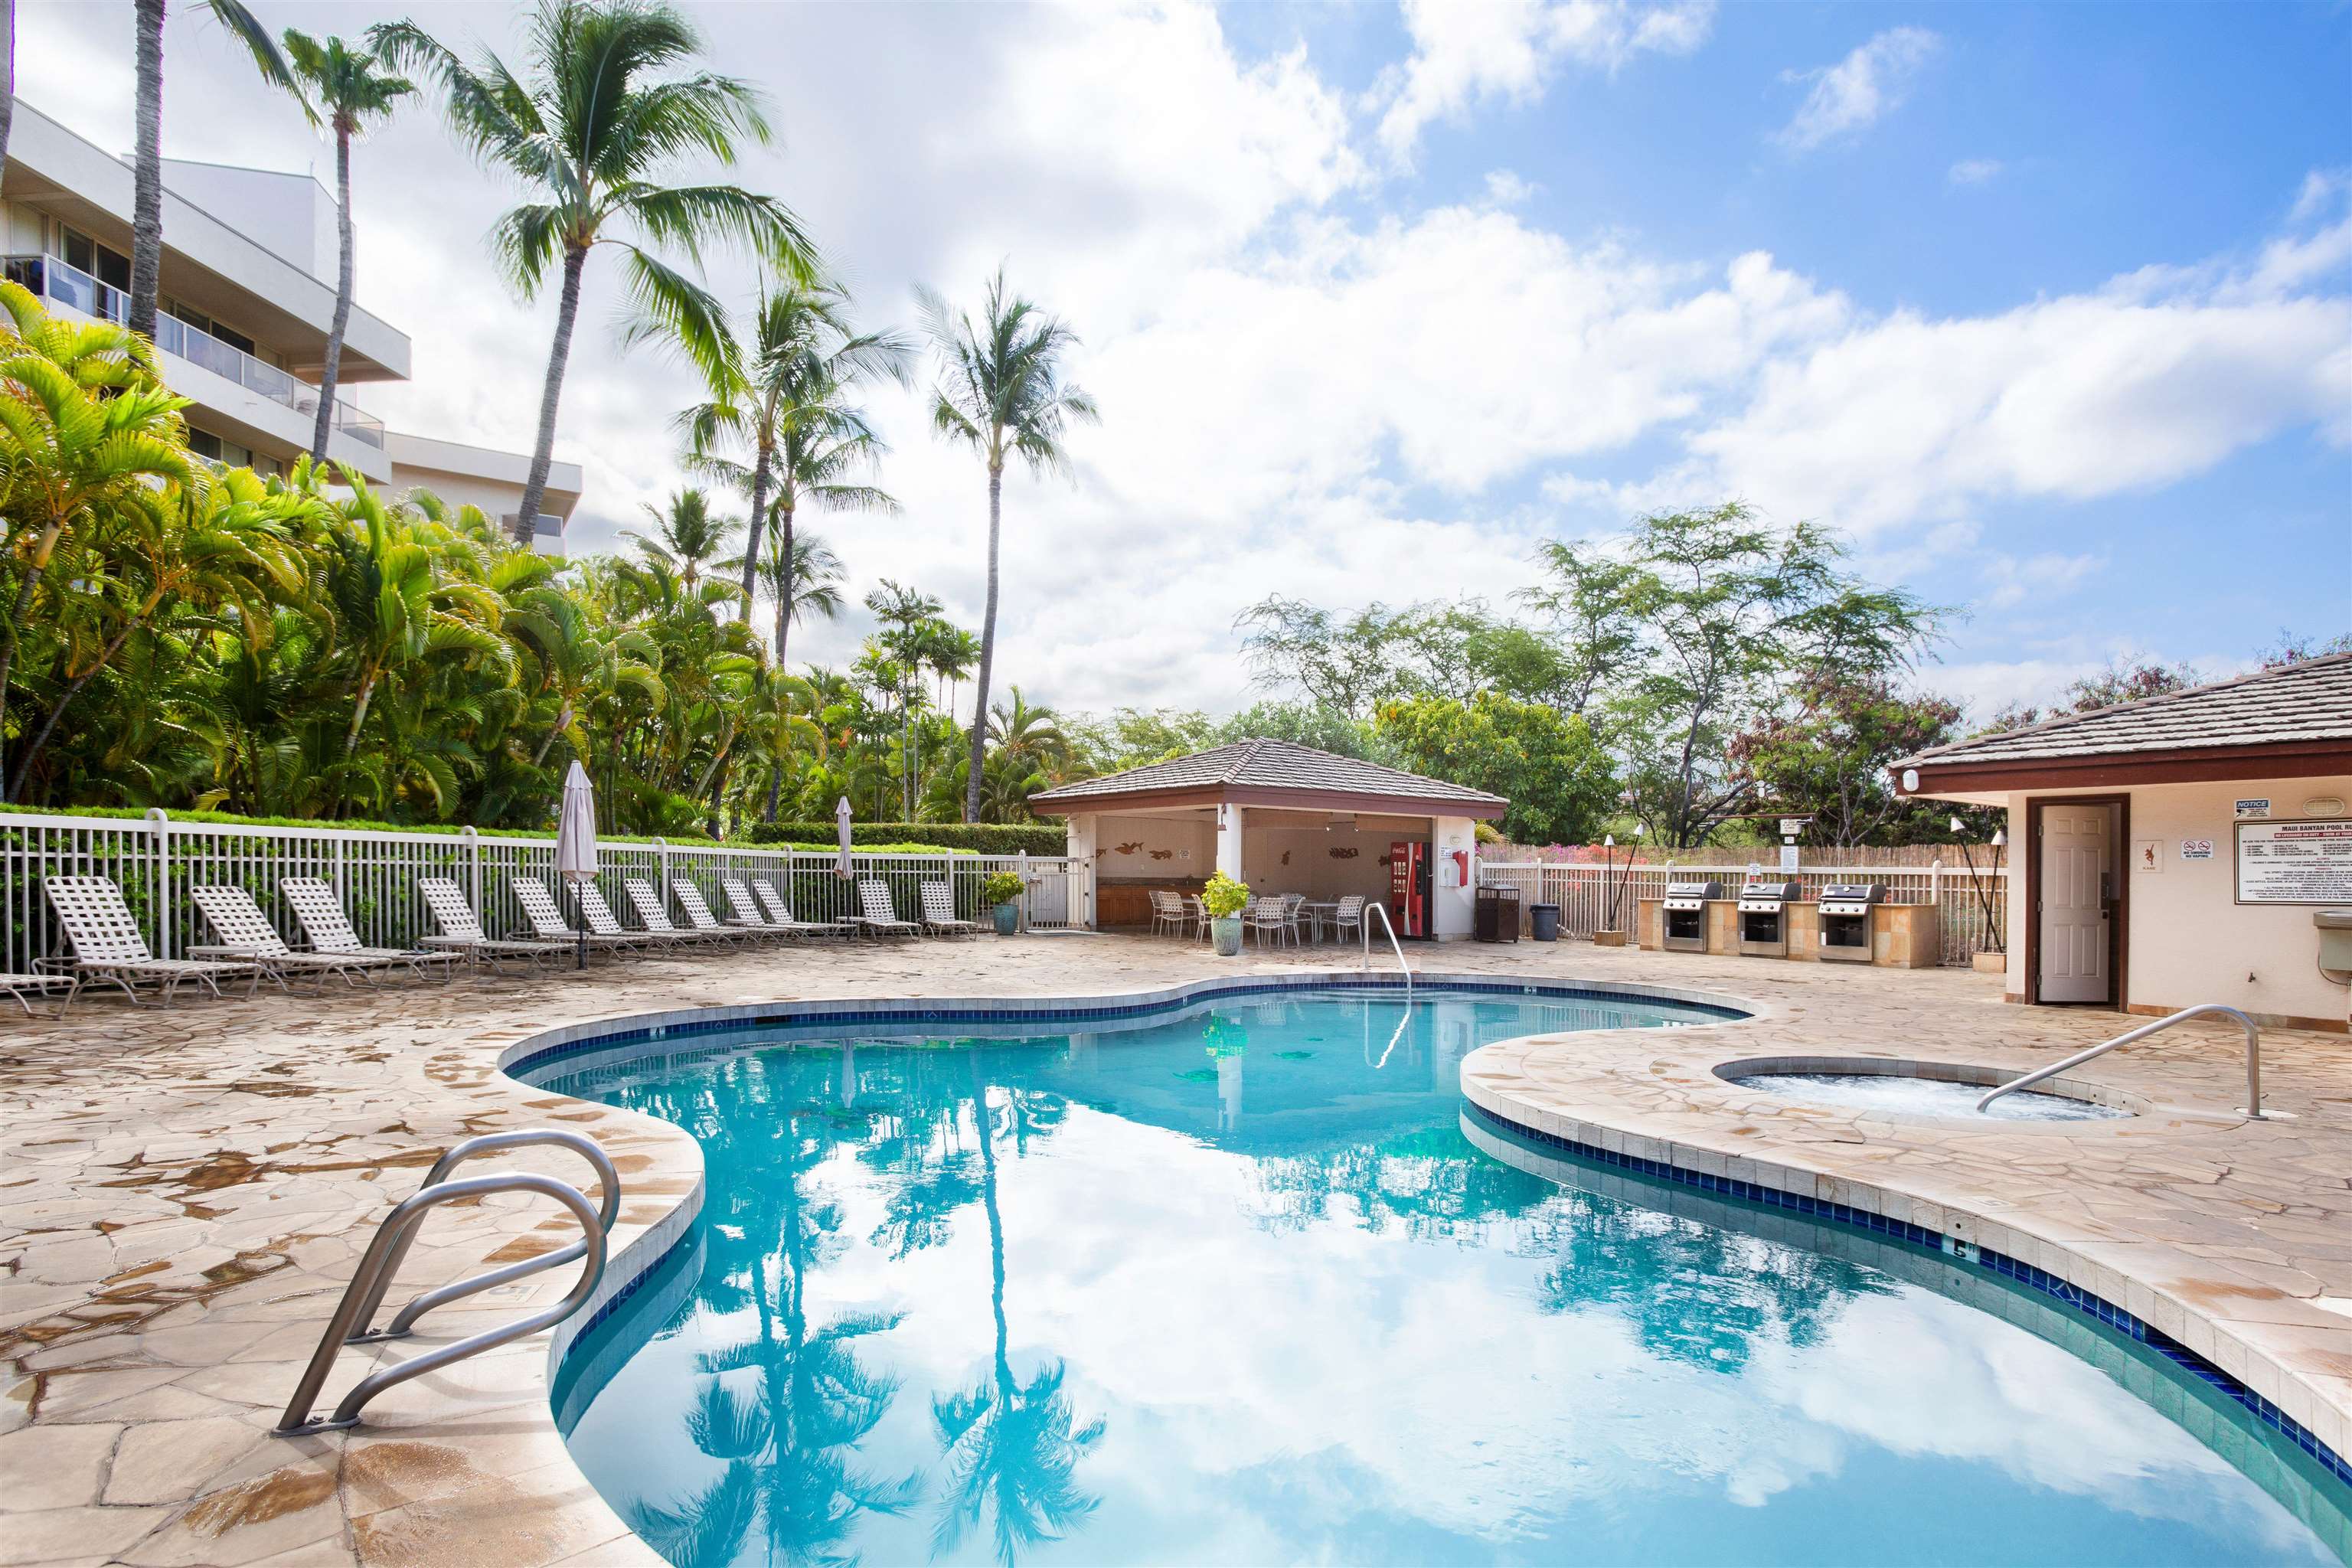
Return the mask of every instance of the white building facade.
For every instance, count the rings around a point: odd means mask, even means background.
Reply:
[[[279,473],[310,447],[336,294],[337,212],[332,194],[311,175],[171,160],[164,161],[163,242],[156,342],[167,384],[193,402],[184,416],[194,450],[216,460]],[[121,321],[128,313],[133,176],[131,167],[19,99],[15,100],[5,169],[0,184],[0,268],[58,313]],[[562,554],[563,529],[582,492],[579,465],[553,464],[542,516],[526,528],[517,515],[528,456],[394,432],[362,406],[369,387],[409,379],[411,340],[355,300],[345,331],[329,458],[394,491],[427,488],[451,503],[471,502],[545,552]]]

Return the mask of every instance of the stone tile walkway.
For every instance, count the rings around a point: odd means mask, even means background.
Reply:
[[[267,1436],[373,1226],[448,1143],[478,1132],[544,1124],[583,1130],[614,1157],[626,1190],[615,1254],[694,1200],[700,1155],[685,1133],[632,1114],[540,1094],[496,1070],[501,1051],[541,1030],[653,1009],[814,998],[1118,994],[1251,968],[1331,962],[1310,953],[1219,962],[1193,945],[1131,937],[1045,937],[633,960],[568,973],[185,1004],[171,1011],[86,1002],[67,1020],[0,1021],[0,1563],[630,1564],[655,1561],[573,1468],[548,1410],[549,1339],[538,1335],[386,1392],[358,1432],[288,1441]],[[2251,1126],[2233,1117],[2234,1038],[2194,1026],[2100,1062],[2085,1076],[2173,1110],[2117,1123],[1969,1131],[1815,1110],[1724,1084],[1708,1070],[1724,1058],[1779,1050],[1932,1056],[2003,1068],[2039,1063],[2116,1031],[2115,1017],[2002,1007],[1995,981],[1963,972],[1902,973],[1527,944],[1420,951],[1415,963],[1454,971],[1719,988],[1759,1010],[1757,1019],[1712,1028],[1558,1037],[1487,1048],[1465,1068],[1472,1095],[1517,1120],[1648,1139],[1664,1158],[1747,1163],[1850,1201],[1900,1205],[2087,1279],[2231,1367],[2343,1450],[2352,1405],[2352,1048],[2341,1036],[2268,1034],[2271,1101],[2298,1120]],[[511,1195],[436,1210],[402,1278],[410,1290],[563,1245],[572,1222]],[[562,1295],[571,1271],[560,1268],[430,1317],[411,1347],[426,1348]],[[330,1403],[373,1365],[415,1350],[346,1351],[324,1395]],[[499,1163],[584,1180],[571,1156],[537,1150]]]

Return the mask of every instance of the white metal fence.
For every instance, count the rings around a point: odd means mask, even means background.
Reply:
[[[68,950],[41,887],[49,875],[100,875],[116,880],[158,956],[173,956],[211,939],[188,893],[194,886],[224,882],[247,888],[290,942],[302,933],[277,889],[287,876],[316,876],[335,889],[363,943],[408,947],[435,930],[415,884],[423,876],[446,877],[466,890],[490,935],[529,934],[509,883],[518,875],[553,880],[553,837],[487,837],[467,826],[443,833],[361,831],[330,827],[269,827],[177,821],[156,810],[139,819],[66,815],[0,814],[0,971],[23,972]],[[599,845],[599,887],[627,924],[635,917],[623,883],[632,877],[653,880],[681,925],[668,883],[681,876],[698,885],[714,910],[726,912],[721,876],[765,877],[785,891],[798,918],[815,921],[859,912],[855,880],[875,877],[888,886],[898,916],[919,919],[920,882],[949,881],[960,916],[982,920],[981,879],[997,870],[1023,876],[1024,923],[1043,930],[1084,923],[1083,867],[1064,858],[855,851],[853,879],[836,876],[836,853],[654,841]]]
[[[1559,905],[1562,933],[1582,937],[1601,929],[1633,930],[1640,899],[1663,897],[1668,881],[1717,879],[1733,892],[1748,876],[1748,865],[1643,864],[1609,868],[1595,865],[1480,861],[1477,868],[1480,884],[1517,887],[1523,906],[1545,901]],[[1892,867],[1805,867],[1789,873],[1765,867],[1766,877],[1800,881],[1805,899],[1816,898],[1823,885],[1839,882],[1885,882],[1888,903],[1937,904],[1944,964],[1968,965],[1977,952],[2000,946],[2005,933],[2010,867],[1994,873],[1987,864],[1907,868]]]

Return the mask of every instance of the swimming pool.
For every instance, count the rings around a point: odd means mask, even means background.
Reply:
[[[1476,1046],[1532,1032],[1714,1022],[1721,1013],[1610,997],[1289,991],[1100,1021],[874,1031],[756,1026],[656,1042],[660,1056],[541,1065],[533,1082],[677,1121],[705,1149],[707,1202],[685,1245],[565,1358],[555,1401],[576,1460],[623,1515],[673,1562],[2331,1562],[2348,1511],[2344,1489],[2232,1402],[2075,1311],[1868,1236],[1575,1163],[1465,1121],[1457,1066]]]

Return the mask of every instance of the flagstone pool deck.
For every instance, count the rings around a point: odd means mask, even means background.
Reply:
[[[482,1131],[546,1124],[586,1131],[614,1158],[627,1198],[614,1235],[615,1284],[643,1266],[697,1200],[701,1159],[686,1132],[632,1113],[541,1093],[499,1072],[501,1053],[544,1030],[667,1008],[815,999],[1118,994],[1243,972],[1333,964],[1331,950],[1223,961],[1170,939],[1077,936],[738,951],[518,976],[139,1008],[93,999],[65,1019],[0,1019],[0,1563],[620,1564],[657,1562],[573,1468],[549,1410],[550,1336],[541,1333],[386,1392],[355,1432],[288,1440],[268,1435],[374,1225],[449,1142]],[[1756,1016],[1710,1027],[1537,1037],[1486,1048],[1465,1063],[1469,1097],[1519,1124],[1712,1174],[1738,1176],[1917,1222],[2007,1252],[2118,1302],[2233,1373],[2341,1453],[2352,1452],[2352,1045],[2343,1035],[2265,1030],[2265,1103],[2293,1119],[2245,1121],[2237,1033],[2194,1023],[2099,1060],[2076,1078],[2147,1105],[2127,1121],[1964,1126],[1833,1110],[1726,1083],[1711,1070],[1726,1060],[1774,1054],[1902,1057],[2014,1070],[2046,1063],[2127,1026],[2114,1015],[2003,1006],[1995,977],[1532,944],[1417,950],[1416,967],[1514,978],[1645,984],[1716,993]],[[508,1195],[434,1210],[394,1295],[562,1246],[572,1223],[543,1203]],[[344,1352],[323,1404],[370,1369],[560,1297],[572,1274],[562,1268],[433,1316],[406,1345]],[[534,1150],[499,1163],[586,1180],[572,1156]]]

